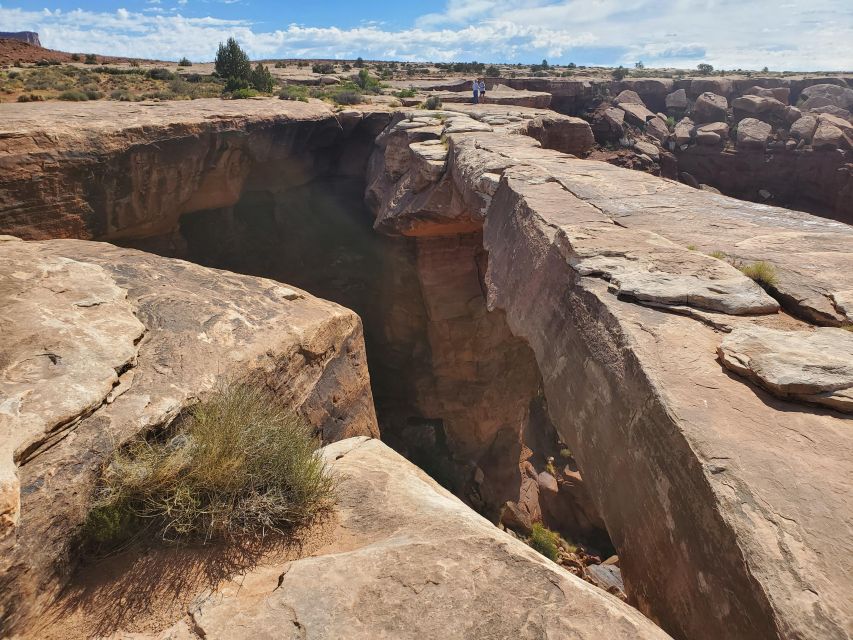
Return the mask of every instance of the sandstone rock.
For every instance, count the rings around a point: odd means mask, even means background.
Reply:
[[[811,144],[814,133],[817,127],[817,119],[815,116],[806,114],[792,124],[789,132],[795,139],[804,140],[807,144]]]
[[[787,106],[784,111],[782,115],[784,120],[786,124],[790,125],[797,121],[802,115],[802,112],[798,108],[791,106]]]
[[[815,149],[836,149],[841,148],[844,142],[844,135],[841,129],[827,122],[820,122],[813,136],[812,144]]]
[[[716,145],[728,139],[729,128],[727,124],[723,122],[715,122],[709,124],[703,125],[696,128],[696,139],[699,144],[712,145]]]
[[[853,332],[832,328],[819,328],[812,331],[783,331],[754,326],[738,328],[726,337],[718,348],[719,359],[728,369],[748,378],[777,396],[825,405],[843,412],[853,413]]]
[[[818,122],[821,123],[825,122],[840,129],[848,134],[853,134],[853,125],[846,119],[827,113],[818,114]]]
[[[556,478],[545,470],[544,472],[539,473],[537,479],[540,491],[548,491],[552,493],[556,493],[559,491],[559,487]]]
[[[589,123],[582,119],[563,115],[557,113],[543,116],[538,116],[528,122],[527,134],[540,142],[543,147],[560,151],[581,157],[587,155],[594,144],[595,140]]]
[[[737,145],[739,149],[750,150],[764,150],[768,140],[772,132],[772,128],[769,124],[753,118],[745,118],[738,123],[737,132]]]
[[[603,113],[604,118],[609,124],[612,131],[621,133],[623,131],[625,114],[624,110],[617,108],[607,108]]]
[[[818,107],[810,110],[810,113],[817,114],[829,114],[849,122],[851,117],[851,112],[845,109],[840,108],[833,105],[826,105],[828,106]]]
[[[629,90],[623,90],[615,97],[613,101],[615,105],[620,106],[624,104],[634,104],[644,107],[646,106],[641,98],[635,91]]]
[[[754,95],[769,98],[773,98],[781,102],[786,105],[789,103],[790,93],[790,88],[784,86],[768,88],[758,86],[754,86],[747,89],[742,93],[745,95]]]
[[[658,161],[660,152],[657,146],[651,143],[640,140],[634,142],[634,147],[638,152],[647,156],[653,161]]]
[[[690,97],[698,98],[702,93],[709,92],[727,98],[732,95],[733,89],[732,81],[725,78],[695,78],[690,81],[689,90]]]
[[[0,241],[0,324],[4,338],[0,358],[5,364],[0,376],[0,445],[4,454],[3,475],[4,534],[0,543],[0,565],[7,587],[0,598],[4,619],[17,620],[64,579],[65,553],[91,502],[97,468],[117,447],[147,428],[168,423],[180,412],[227,380],[257,376],[313,425],[325,441],[378,432],[370,388],[360,319],[352,312],[274,281],[227,273],[106,244],[71,240],[38,242]],[[13,459],[20,487],[20,516],[14,526],[16,493]]]
[[[689,104],[686,92],[683,88],[675,91],[667,95],[665,102],[667,110],[679,111],[683,111],[688,108]]]
[[[685,117],[677,123],[674,129],[674,137],[676,144],[680,146],[689,144],[694,130],[694,122],[690,119]]]
[[[636,126],[644,125],[649,120],[657,116],[641,104],[629,103],[623,103],[619,106],[625,113],[625,117],[628,122]]]
[[[844,109],[848,111],[853,111],[853,89],[833,84],[818,84],[805,88],[800,95],[801,102],[800,107],[804,110],[809,110],[830,105]]]
[[[709,92],[705,92],[698,96],[693,108],[693,119],[698,123],[719,122],[725,122],[727,113],[728,103],[725,97]]]
[[[746,95],[734,99],[732,105],[735,110],[743,113],[761,117],[781,117],[785,112],[786,105],[775,98],[750,95]]]
[[[646,124],[646,128],[645,132],[660,141],[665,142],[669,136],[669,131],[666,122],[657,116],[648,121]]]
[[[351,542],[339,551],[334,547],[286,565],[256,570],[225,585],[219,592],[199,600],[192,612],[194,628],[210,640],[250,637],[371,639],[386,636],[403,639],[430,638],[461,639],[475,637],[513,638],[570,637],[597,639],[604,633],[613,638],[668,638],[665,634],[635,610],[577,578],[479,516],[410,463],[376,440],[352,439],[326,447],[324,453],[335,474],[341,476],[338,532]]]

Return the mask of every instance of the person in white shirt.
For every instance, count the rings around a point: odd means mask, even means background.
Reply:
[[[473,100],[473,104],[478,104],[480,87],[478,79],[475,78],[472,83]]]
[[[480,79],[479,84],[479,101],[484,103],[485,101],[486,87],[484,79]]]

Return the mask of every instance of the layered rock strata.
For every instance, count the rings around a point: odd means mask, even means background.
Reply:
[[[844,325],[853,320],[843,303],[853,286],[848,266],[853,258],[853,233],[848,226],[793,212],[733,200],[638,173],[545,150],[528,137],[467,127],[456,118],[445,129],[429,122],[399,128],[402,117],[380,136],[369,201],[378,202],[376,227],[387,233],[450,233],[454,224],[483,225],[488,264],[485,279],[489,308],[504,311],[511,331],[529,343],[541,372],[551,420],[574,453],[618,552],[630,600],[679,638],[733,638],[842,637],[852,617],[847,597],[849,569],[835,561],[851,554],[842,520],[849,491],[851,435],[843,415],[777,399],[723,368],[715,355],[726,334],[754,327],[808,334],[813,329],[778,308],[819,324]],[[423,144],[440,134],[448,145],[446,170],[432,186],[422,180],[416,201],[394,195],[424,170],[410,140]],[[778,276],[769,295],[731,264],[770,263]],[[806,346],[794,358],[803,379],[820,353]],[[384,169],[381,158],[394,158],[395,174]]]
[[[232,274],[100,243],[69,240],[26,242],[6,236],[0,242],[0,364],[0,434],[3,508],[2,549],[2,622],[6,628],[25,618],[29,609],[63,583],[74,560],[70,547],[92,501],[97,469],[118,446],[140,433],[167,424],[189,406],[227,382],[257,378],[309,421],[326,442],[358,435],[378,436],[359,318],[353,312],[277,282]]]

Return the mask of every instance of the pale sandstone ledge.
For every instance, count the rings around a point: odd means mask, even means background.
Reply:
[[[227,382],[257,377],[312,424],[326,442],[358,435],[378,436],[359,316],[347,309],[270,280],[238,275],[102,243],[71,240],[27,242],[4,236],[0,240],[0,418],[3,524],[0,534],[1,618],[4,626],[17,619],[66,577],[67,546],[86,514],[98,466],[118,445],[145,429],[163,425],[206,394]]]
[[[369,177],[368,200],[377,208],[376,228],[386,233],[424,236],[482,227],[489,256],[486,280],[490,307],[504,311],[514,335],[524,338],[535,352],[553,422],[574,453],[618,551],[629,597],[674,636],[693,639],[846,638],[853,623],[849,522],[853,489],[853,423],[841,413],[777,398],[723,367],[716,354],[727,333],[752,327],[809,333],[814,328],[778,309],[777,300],[792,312],[815,323],[837,325],[851,322],[849,296],[853,288],[853,228],[797,212],[736,201],[640,173],[543,149],[529,138],[513,134],[513,125],[484,127],[455,118],[444,128],[422,117],[420,126],[395,120],[378,139]],[[741,261],[770,261],[779,273],[773,299],[729,264],[705,254],[720,250]],[[808,386],[810,371],[821,354],[806,349],[788,363],[796,385]],[[443,134],[448,154],[423,154],[422,147]]]
[[[266,638],[328,640],[418,639],[486,640],[559,638],[633,640],[663,640],[670,637],[632,608],[574,576],[482,518],[413,465],[378,440],[354,438],[326,446],[323,453],[334,474],[340,478],[338,514],[340,519],[329,546],[308,557],[279,566],[268,566],[237,577],[215,591],[199,595],[185,620],[158,634],[114,634],[114,640],[133,638],[137,640]]]

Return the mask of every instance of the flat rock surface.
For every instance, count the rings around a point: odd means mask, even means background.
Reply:
[[[339,523],[332,545],[314,556],[241,576],[217,592],[200,598],[190,611],[194,627],[206,640],[258,637],[368,640],[378,638],[420,639],[425,638],[467,639],[614,638],[637,639],[669,637],[635,610],[571,574],[479,516],[410,463],[377,440],[354,438],[325,447],[324,454],[339,479]]]
[[[837,409],[849,413],[853,413],[853,332],[835,328],[819,328],[812,331],[783,331],[754,326],[738,328],[724,338],[718,350],[721,361],[728,369],[753,380],[776,396],[791,397]]]
[[[7,585],[2,592],[2,617],[25,617],[26,608],[61,582],[70,537],[90,506],[97,467],[120,445],[143,430],[168,423],[183,410],[227,381],[258,378],[312,424],[327,442],[362,434],[378,435],[370,388],[360,320],[352,311],[273,281],[230,273],[103,243],[69,240],[33,242],[0,241],[0,329],[4,338],[0,355],[0,443],[3,453],[5,522],[0,534],[0,567]],[[20,494],[20,510],[8,510]]]

